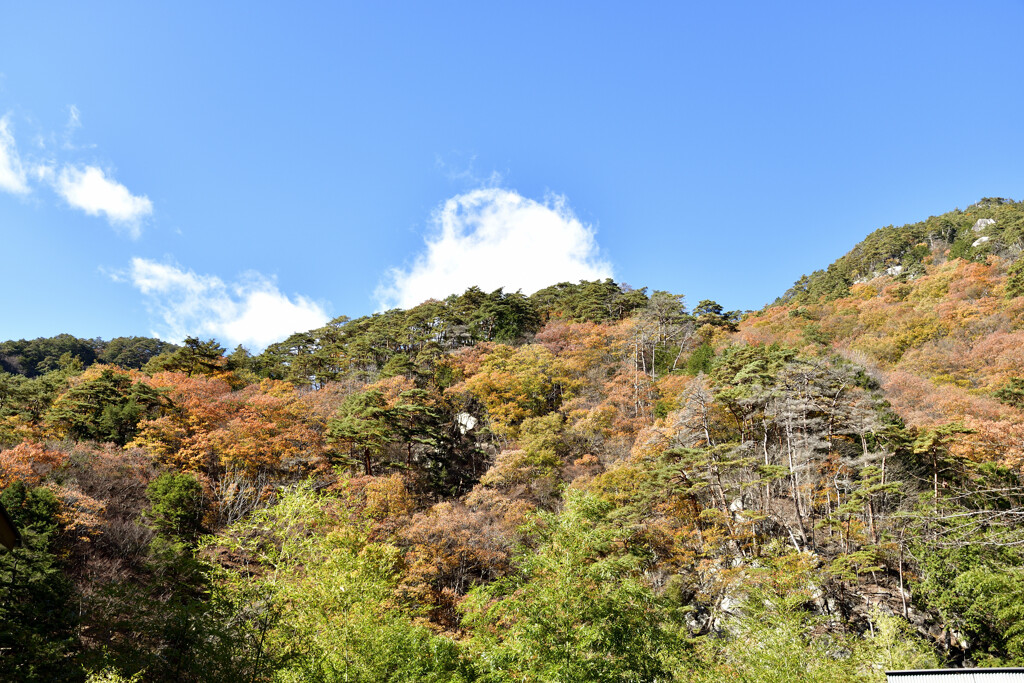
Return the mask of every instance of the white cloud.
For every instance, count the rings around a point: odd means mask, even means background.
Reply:
[[[177,341],[187,336],[214,337],[229,346],[242,344],[253,350],[259,350],[294,333],[322,326],[330,319],[320,305],[303,296],[290,297],[281,293],[273,280],[252,271],[238,282],[228,284],[216,276],[199,274],[173,265],[136,257],[127,272],[115,277],[120,280],[127,279],[146,297],[152,311],[161,317],[166,329],[153,332],[158,336]]]
[[[152,202],[145,196],[135,196],[124,186],[112,178],[108,178],[102,169],[94,166],[85,166],[83,170],[70,165],[65,165],[56,180],[55,188],[60,195],[73,207],[93,216],[105,215],[111,225],[128,229],[130,235],[136,239],[141,233],[141,220],[153,213]]]
[[[19,156],[14,138],[10,130],[7,116],[0,118],[0,190],[16,194],[26,194],[30,191],[27,181],[27,175]]]
[[[526,198],[513,191],[499,188],[485,188],[458,195],[446,201],[431,218],[436,233],[426,238],[425,249],[408,269],[392,268],[374,293],[381,308],[414,306],[432,297],[441,298],[475,285],[488,292],[503,286],[507,291],[522,290],[528,294],[561,281],[591,280],[612,277],[612,266],[600,257],[592,226],[582,223],[571,210],[563,196],[554,195],[541,202]]]
[[[79,166],[56,159],[52,154],[58,147],[57,133],[35,134],[37,150],[22,160],[7,116],[0,118],[0,191],[27,196],[38,184],[51,186],[70,206],[93,216],[104,216],[112,226],[126,230],[132,238],[140,237],[143,220],[153,214],[153,204],[146,195],[133,195],[125,186],[106,174],[100,167],[90,165]],[[70,105],[60,148],[66,151],[90,148],[96,145],[76,146],[72,140],[74,134],[82,125],[80,112],[76,106]]]

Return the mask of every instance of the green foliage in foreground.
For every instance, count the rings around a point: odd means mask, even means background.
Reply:
[[[928,548],[922,544],[917,550],[921,558],[921,577],[915,586],[925,605],[937,611],[948,625],[969,640],[973,657],[983,666],[1018,666],[1024,663],[1024,559],[1016,549],[996,542],[997,529],[962,537],[962,543],[936,548]],[[950,537],[958,531],[947,531]]]
[[[631,681],[668,680],[669,674],[663,655],[681,646],[671,638],[673,616],[640,577],[641,559],[623,549],[625,529],[609,521],[614,505],[591,495],[569,489],[562,514],[539,514],[532,528],[540,543],[536,549],[525,549],[518,555],[519,572],[514,576],[478,589],[469,601],[467,623],[477,635],[474,645],[483,669],[482,681]]]
[[[114,628],[102,650],[87,653],[94,669],[105,670],[109,680],[116,673],[125,677],[138,676],[148,682],[194,682],[226,683],[244,680],[266,680],[252,677],[260,668],[261,656],[253,641],[262,623],[249,612],[249,605],[222,593],[211,583],[211,566],[196,557],[188,545],[158,537],[151,545],[144,581],[126,581],[109,586],[100,594],[90,598],[88,608],[100,623]],[[130,639],[119,637],[120,632],[130,633]]]
[[[0,500],[22,535],[23,546],[10,552],[0,546],[0,675],[6,680],[50,682],[76,680],[76,669],[72,662],[76,616],[72,601],[73,587],[62,570],[56,542],[59,526],[57,518],[59,502],[48,489],[28,487],[20,481],[16,481],[0,493]]]
[[[885,670],[938,667],[939,663],[933,652],[914,636],[908,624],[900,618],[876,613],[872,617],[871,631],[862,636],[853,636],[832,630],[827,620],[808,611],[803,604],[807,596],[798,591],[784,594],[754,590],[743,605],[743,614],[732,622],[726,638],[701,642],[703,666],[693,670],[687,679],[699,683],[712,683],[725,680],[754,681],[761,683],[831,683],[837,681],[885,682]]]
[[[275,507],[261,511],[232,530],[228,548],[251,558],[264,578],[256,582],[266,597],[262,610],[279,610],[280,617],[268,628],[263,641],[264,661],[277,663],[274,681],[466,681],[474,679],[471,663],[462,656],[458,644],[414,623],[414,616],[394,599],[401,561],[399,549],[387,543],[371,542],[363,525],[335,518],[329,502],[306,487],[301,487],[285,495]],[[222,571],[221,590],[233,601],[253,589],[253,579]]]
[[[788,588],[752,589],[718,634],[694,639],[682,624],[688,606],[655,593],[643,578],[643,554],[631,551],[630,530],[613,514],[615,506],[592,494],[568,489],[562,512],[536,514],[525,531],[532,542],[517,555],[515,574],[471,592],[463,606],[465,637],[457,640],[420,625],[418,611],[403,604],[397,589],[404,557],[397,546],[374,539],[370,526],[354,513],[346,496],[321,495],[304,485],[284,494],[277,503],[202,544],[199,555],[224,554],[234,558],[235,569],[193,560],[183,546],[159,540],[152,559],[165,580],[176,576],[177,592],[163,602],[164,611],[154,609],[151,598],[137,600],[144,658],[132,660],[130,647],[96,669],[91,682],[128,680],[133,673],[146,680],[346,681],[537,681],[826,681],[849,680],[883,681],[885,669],[934,666],[937,659],[900,618],[874,613],[869,634],[854,635],[806,608],[814,576],[800,573]]]

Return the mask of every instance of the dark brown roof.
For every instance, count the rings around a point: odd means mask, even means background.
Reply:
[[[6,547],[10,550],[21,545],[21,538],[12,520],[4,508],[0,503],[0,544]]]

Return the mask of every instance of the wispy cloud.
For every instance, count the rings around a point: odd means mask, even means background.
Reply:
[[[50,187],[70,206],[92,216],[102,216],[114,227],[125,231],[133,238],[139,238],[144,220],[153,214],[153,204],[147,196],[134,194],[124,185],[98,166],[77,164],[59,159],[70,152],[90,148],[95,145],[78,146],[73,143],[74,134],[81,126],[81,116],[77,106],[69,105],[68,116],[60,142],[56,133],[34,135],[38,149],[23,158],[19,152],[10,121],[10,114],[0,118],[0,191],[27,196],[38,186]]]
[[[565,196],[551,195],[541,202],[526,198],[511,190],[489,187],[454,196],[445,202],[432,216],[434,233],[425,239],[425,247],[409,268],[392,268],[374,293],[381,308],[414,306],[431,297],[440,298],[476,285],[487,291],[502,287],[510,291],[521,289],[527,294],[557,282],[611,277],[614,269],[600,255],[593,227],[581,222],[569,207]]]
[[[289,297],[281,292],[274,280],[256,272],[249,272],[237,282],[227,283],[217,276],[198,274],[175,265],[134,257],[128,271],[115,275],[115,279],[129,282],[145,296],[151,311],[161,319],[164,327],[153,333],[166,339],[180,340],[187,336],[214,337],[230,346],[242,344],[251,349],[259,350],[296,332],[320,327],[330,319],[320,304],[302,296]]]
[[[0,190],[15,194],[28,194],[30,190],[27,180],[27,174],[17,149],[16,143],[10,128],[9,117],[0,118]]]
[[[493,169],[489,174],[481,175],[476,168],[477,155],[458,152],[453,152],[445,156],[435,155],[435,168],[450,181],[462,184],[466,187],[489,188],[499,187],[503,181],[503,175]]]
[[[72,104],[68,108],[68,117],[61,135],[61,148],[65,150],[72,151],[94,149],[98,146],[94,143],[79,143],[75,142],[75,136],[78,130],[82,128],[83,124],[81,118],[81,113],[77,106]]]
[[[66,131],[70,133],[81,127],[81,123],[80,112],[76,105],[69,105],[69,113],[68,120],[66,124]]]
[[[62,137],[62,147],[67,150],[74,150],[76,147],[73,142],[73,138],[76,131],[82,127],[80,112],[76,105],[70,105],[69,108],[67,121],[65,125]]]
[[[141,233],[141,221],[153,213],[152,202],[145,196],[135,196],[122,184],[105,174],[103,170],[95,166],[86,166],[82,168],[66,165],[62,169],[56,179],[55,188],[70,206],[79,209],[92,216],[104,215],[112,226],[126,229],[133,238],[137,238]]]

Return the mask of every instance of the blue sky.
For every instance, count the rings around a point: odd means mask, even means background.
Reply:
[[[878,226],[910,222],[991,196],[1024,197],[1024,67],[1017,33],[1024,20],[1024,2],[802,3],[147,3],[4,3],[0,31],[0,339],[70,333],[84,337],[155,333],[170,339],[193,333],[255,348],[326,319],[439,296],[474,282],[527,290],[562,280],[611,274],[620,282],[683,293],[691,304],[708,297],[734,309],[756,308],[776,297],[803,273],[825,266]]]

